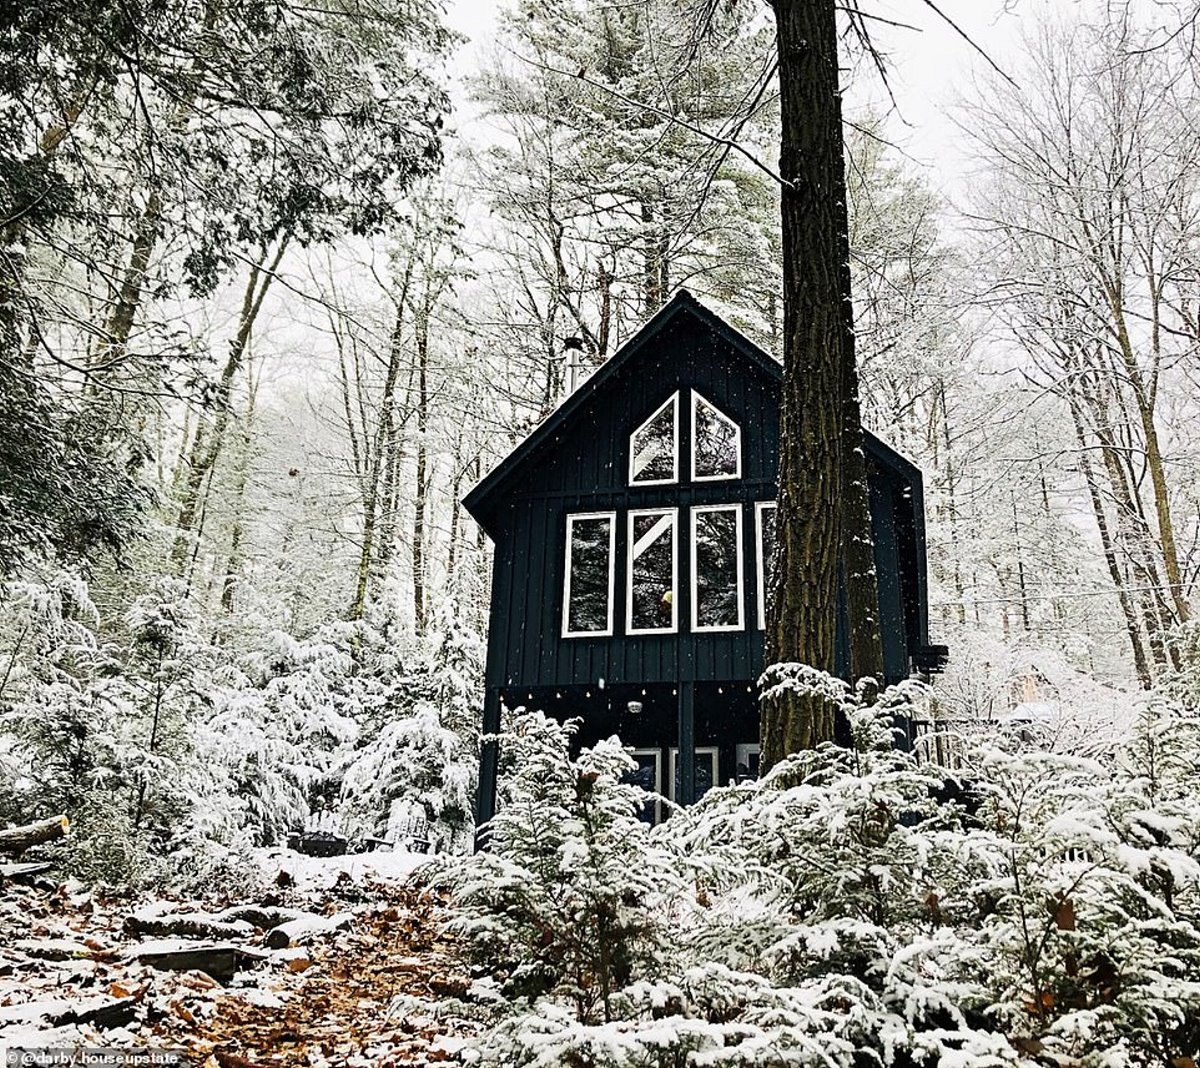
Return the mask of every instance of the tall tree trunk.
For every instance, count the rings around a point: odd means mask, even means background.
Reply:
[[[1155,417],[1157,381],[1154,376],[1148,385],[1143,379],[1125,321],[1124,308],[1115,291],[1109,286],[1110,301],[1114,318],[1118,345],[1124,372],[1132,391],[1143,434],[1146,464],[1151,481],[1159,544],[1170,595],[1178,622],[1185,622],[1191,617],[1190,605],[1185,593],[1172,517],[1164,463]]]
[[[1119,540],[1135,576],[1132,585],[1144,588],[1138,600],[1152,658],[1157,665],[1165,666],[1169,660],[1163,635],[1178,620],[1162,599],[1153,595],[1153,590],[1162,585],[1158,567],[1158,550],[1138,490],[1138,474],[1133,468],[1129,448],[1119,440],[1103,398],[1090,393],[1087,397],[1091,409],[1094,431],[1100,444],[1103,465],[1109,480],[1110,494],[1115,505]]]
[[[399,418],[394,406],[388,416],[385,435],[382,444],[384,450],[382,485],[378,496],[379,510],[377,548],[373,565],[376,575],[384,574],[390,564],[396,548],[398,521],[401,509],[402,477],[406,453],[401,432],[411,410],[414,385],[415,368],[410,367],[408,384],[405,393],[406,399],[403,415]]]
[[[192,406],[185,406],[178,448],[172,467],[169,485],[172,495],[178,489],[181,484],[189,450],[189,446],[192,435],[191,423],[192,419]]]
[[[952,438],[949,421],[945,384],[943,379],[938,386],[938,392],[934,407],[934,419],[940,413],[942,457],[942,467],[946,492],[946,503],[944,513],[949,529],[952,560],[952,578],[956,599],[955,611],[958,623],[964,626],[966,622],[965,592],[960,561],[958,524],[959,520],[957,497],[957,476],[952,449]],[[936,446],[937,434],[936,429],[931,436]]]
[[[244,533],[244,517],[245,497],[252,444],[252,428],[257,396],[257,384],[251,375],[246,410],[242,418],[240,447],[237,462],[229,550],[222,583],[221,598],[222,607],[227,615],[232,615],[235,606],[236,592],[241,570]]]
[[[776,570],[767,623],[767,662],[798,662],[828,673],[834,672],[841,515],[844,370],[842,352],[841,226],[836,205],[843,146],[837,124],[839,101],[835,8],[833,0],[774,0],[780,79],[783,272],[783,338],[784,376],[781,400],[781,428]],[[835,710],[824,696],[814,691],[780,690],[764,699],[761,721],[761,757],[764,770],[791,753],[834,738]]]
[[[464,433],[461,423],[456,436],[452,464],[453,476],[450,496],[451,518],[448,542],[446,573],[446,589],[452,592],[455,588],[458,555],[458,544],[460,536],[462,507],[460,502],[462,483],[466,468],[462,461]]]
[[[653,206],[644,200],[641,206],[643,256],[643,312],[648,317],[658,311],[664,301],[663,281],[664,267],[662,260],[663,248],[660,231]]]
[[[378,522],[379,500],[383,478],[384,465],[387,461],[385,445],[389,434],[390,422],[394,417],[394,396],[403,347],[404,304],[398,301],[396,309],[397,316],[390,341],[388,362],[380,405],[380,416],[373,443],[363,495],[363,534],[354,594],[349,613],[351,621],[363,618],[374,559]]]
[[[870,677],[882,684],[884,673],[883,650],[880,623],[879,596],[869,495],[869,487],[861,413],[852,286],[847,189],[844,169],[838,166],[835,207],[839,224],[839,278],[841,293],[842,329],[841,344],[843,418],[842,427],[842,457],[843,553],[849,629],[847,637],[852,681]],[[838,145],[842,144],[841,110],[839,97],[833,135]]]
[[[425,554],[427,494],[427,441],[429,408],[428,387],[428,352],[430,308],[427,301],[416,323],[417,377],[417,428],[414,518],[412,542],[412,579],[415,631],[418,636],[424,633],[426,625]]]
[[[1100,536],[1102,552],[1109,575],[1114,585],[1125,622],[1137,675],[1143,688],[1149,689],[1154,683],[1143,640],[1141,626],[1121,572],[1101,492],[1088,453],[1089,444],[1076,400],[1069,398],[1076,439],[1080,447],[1080,464]]]
[[[95,366],[102,371],[120,362],[125,356],[137,311],[141,303],[143,290],[152,255],[159,236],[163,209],[161,197],[156,190],[150,194],[135,228],[130,256],[114,306],[105,329],[105,335],[94,360]]]
[[[246,356],[256,319],[288,245],[290,235],[286,233],[279,238],[273,257],[264,249],[261,261],[252,268],[243,299],[237,333],[232,341],[215,397],[215,414],[211,427],[204,419],[199,420],[189,454],[176,526],[177,536],[173,551],[173,559],[177,570],[183,570],[189,555],[189,542],[193,534],[202,483],[216,462],[232,415],[232,386]]]
[[[602,362],[607,358],[612,326],[612,289],[613,275],[606,266],[601,266],[598,281],[598,287],[600,291],[600,306],[599,323],[597,331],[597,361]]]
[[[1015,494],[1010,495],[1013,526],[1014,550],[1016,565],[1016,572],[1022,627],[1022,631],[1029,632],[1031,627],[1023,550],[1021,540],[1018,509]]]

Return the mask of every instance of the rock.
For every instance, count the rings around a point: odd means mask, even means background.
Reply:
[[[229,982],[240,967],[244,967],[264,959],[265,955],[228,942],[193,943],[176,940],[161,940],[141,944],[130,949],[127,955],[130,959],[160,970],[183,971],[198,971],[221,983]]]

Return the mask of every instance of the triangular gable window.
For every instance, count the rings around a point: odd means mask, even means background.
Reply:
[[[679,476],[678,451],[679,393],[673,395],[630,436],[630,484],[664,484],[676,482]]]
[[[719,480],[740,478],[741,471],[740,428],[736,423],[698,393],[692,390],[692,439],[693,443],[692,480]]]

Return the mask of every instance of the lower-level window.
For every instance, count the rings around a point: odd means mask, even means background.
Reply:
[[[737,505],[694,507],[691,512],[692,526],[691,554],[692,574],[691,623],[693,631],[727,631],[743,629],[743,579],[741,521],[741,508]]]
[[[573,514],[567,516],[563,631],[564,637],[612,635],[613,631],[613,592],[615,529],[615,512]]]
[[[737,782],[756,780],[759,776],[759,761],[760,747],[758,743],[738,743],[735,750],[735,759],[736,763],[735,776]]]

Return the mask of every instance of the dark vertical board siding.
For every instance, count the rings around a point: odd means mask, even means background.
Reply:
[[[929,627],[927,552],[924,505],[923,478],[919,471],[913,477],[906,499],[905,513],[911,526],[911,536],[906,547],[902,545],[902,577],[913,584],[909,599],[911,610],[909,638],[913,646],[929,644]]]
[[[905,632],[910,649],[926,644],[928,640],[927,604],[925,588],[923,512],[915,488],[908,491],[897,490],[895,496],[895,523],[897,538],[897,575],[905,616]]]
[[[521,506],[513,505],[508,509],[513,535],[508,540],[508,552],[505,559],[507,588],[505,600],[507,609],[506,621],[503,633],[511,639],[514,630],[513,622],[524,608],[524,604],[518,600],[522,595],[525,580],[518,570],[521,564],[517,540],[521,532],[520,518],[524,510]],[[510,648],[501,673],[504,686],[515,680],[519,663],[519,647],[515,651]]]
[[[497,539],[489,646],[488,683],[533,689],[577,686],[595,692],[602,677],[607,687],[677,682],[681,677],[724,682],[757,680],[763,666],[763,634],[757,627],[756,540],[754,502],[776,497],[779,378],[749,361],[731,342],[697,318],[679,316],[660,332],[651,351],[623,366],[572,422],[561,424],[549,442],[509,485],[511,504],[493,515],[505,532]],[[924,630],[923,518],[919,483],[914,497],[902,497],[901,474],[877,462],[871,468],[871,492],[887,670],[892,679],[907,674],[908,651]],[[690,631],[691,591],[690,558],[691,505],[741,503],[744,624],[742,631],[696,635]],[[673,635],[630,636],[625,632],[629,509],[678,507],[678,632]],[[564,639],[561,635],[567,513],[615,510],[614,637]],[[695,389],[740,424],[743,455],[741,481],[690,483],[690,390]],[[629,434],[677,389],[680,393],[680,484],[652,487],[627,485]]]
[[[898,573],[899,563],[896,523],[896,494],[892,487],[883,484],[877,479],[872,479],[870,495],[875,558],[880,609],[880,621],[885,671],[890,679],[900,678],[907,674],[908,652],[906,640],[905,616]]]
[[[497,627],[496,621],[509,618],[511,607],[510,599],[512,587],[510,572],[511,537],[503,539],[494,545],[493,558],[493,578],[490,597],[489,617],[491,622],[490,633],[493,638],[505,633],[503,629]],[[509,648],[500,640],[489,640],[487,651],[485,678],[486,685],[489,689],[499,687],[503,682],[502,672],[508,660]]]

